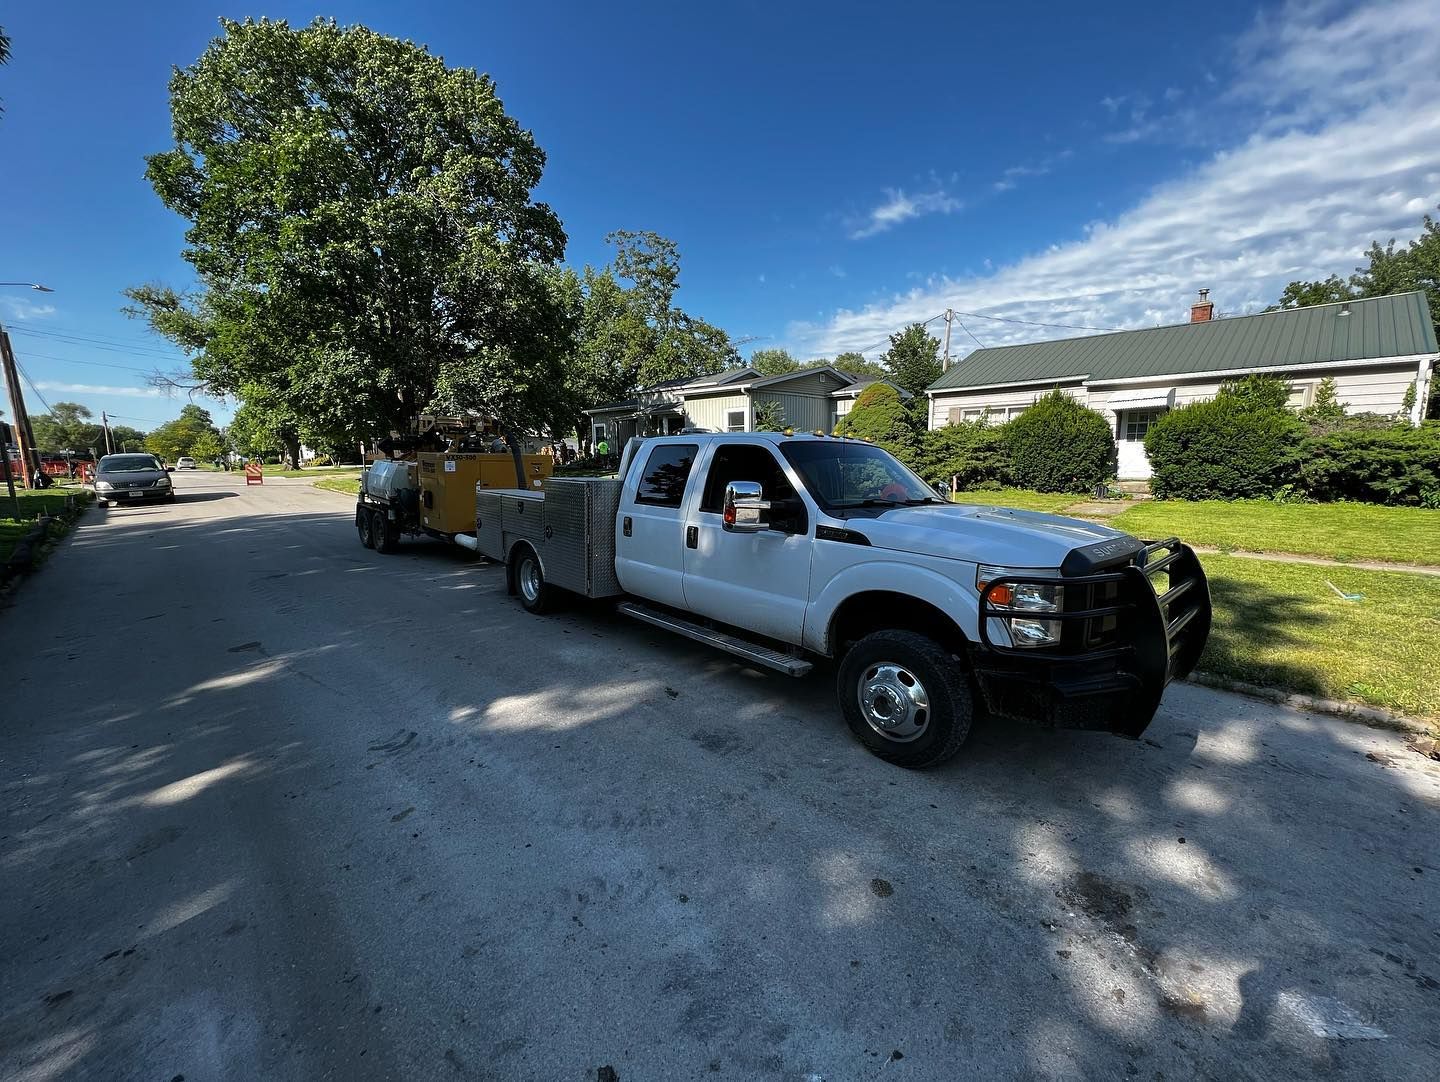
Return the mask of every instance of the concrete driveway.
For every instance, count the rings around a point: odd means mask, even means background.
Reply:
[[[1440,1074],[1440,772],[1391,734],[1189,686],[1174,688],[1143,742],[982,722],[961,757],[935,773],[904,773],[853,744],[835,710],[827,672],[799,681],[760,674],[592,607],[536,619],[505,596],[501,571],[437,543],[412,543],[388,558],[358,545],[346,498],[296,484],[246,488],[237,476],[184,473],[177,505],[90,512],[67,547],[0,614],[0,1077],[7,1079],[597,1079],[727,1078],[1284,1077],[1433,1078]]]

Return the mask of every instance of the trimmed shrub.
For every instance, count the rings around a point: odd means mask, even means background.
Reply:
[[[1305,427],[1291,412],[1257,396],[1231,392],[1227,387],[1216,398],[1183,406],[1164,414],[1146,435],[1145,446],[1153,472],[1150,486],[1157,497],[1195,500],[1270,497],[1296,480],[1297,460],[1296,449],[1305,434]]]
[[[1440,422],[1431,421],[1414,428],[1404,425],[1381,428],[1343,429],[1307,439],[1300,448],[1299,485],[1306,495],[1320,501],[1351,500],[1377,503],[1440,506]]]
[[[1109,423],[1102,414],[1084,406],[1057,388],[1040,399],[1000,430],[1011,460],[1014,482],[1022,487],[1044,492],[1083,492],[1115,476],[1117,451]]]
[[[888,384],[876,383],[861,393],[849,413],[839,419],[835,427],[835,434],[868,440],[880,445],[910,466],[914,466],[917,437],[913,416],[896,390]]]
[[[913,467],[929,483],[951,483],[953,478],[961,491],[987,485],[997,487],[1010,483],[1011,467],[1003,429],[980,421],[970,421],[949,424],[924,434]]]

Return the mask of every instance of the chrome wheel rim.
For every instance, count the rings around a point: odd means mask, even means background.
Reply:
[[[533,557],[526,556],[521,562],[518,573],[519,587],[526,600],[533,603],[538,599],[541,588],[541,574],[537,563]]]
[[[931,706],[926,688],[912,670],[898,663],[886,661],[868,666],[861,676],[858,688],[858,703],[865,720],[875,732],[889,740],[907,742],[918,738],[926,731],[931,715]]]

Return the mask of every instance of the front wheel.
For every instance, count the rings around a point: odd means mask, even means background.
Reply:
[[[558,590],[545,582],[541,564],[533,549],[526,545],[519,549],[513,559],[512,572],[514,585],[524,608],[533,614],[544,614],[556,608],[558,603]]]
[[[357,513],[356,522],[359,539],[362,546],[368,549],[373,549],[375,544],[374,531],[374,522],[371,513],[368,509],[362,508]]]
[[[883,630],[865,636],[846,653],[838,669],[837,692],[842,712],[853,734],[875,755],[899,766],[918,769],[936,766],[955,754],[967,738],[973,714],[973,695],[967,672],[948,650],[932,639],[913,631]]]

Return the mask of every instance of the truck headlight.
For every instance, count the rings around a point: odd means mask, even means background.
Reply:
[[[1027,583],[1002,583],[989,593],[992,605],[1014,612],[1033,613],[1057,612],[1063,609],[1063,586],[1059,584]],[[1059,643],[1061,634],[1060,621],[1006,615],[1002,618],[1016,647],[1037,647]],[[1058,570],[1012,569],[989,565],[977,566],[976,585],[981,592],[995,579],[1011,575],[1034,577],[1058,576]]]

